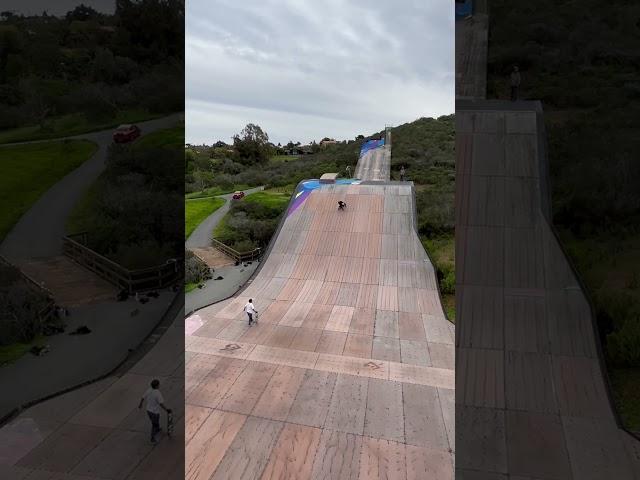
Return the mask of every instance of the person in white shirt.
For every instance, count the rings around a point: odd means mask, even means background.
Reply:
[[[253,321],[253,314],[257,314],[257,310],[256,310],[252,299],[249,299],[249,300],[245,306],[244,305],[244,310],[248,316],[249,322],[249,326],[251,326]]]
[[[144,401],[146,401],[146,410],[151,422],[151,443],[157,443],[156,436],[161,430],[159,422],[160,420],[160,408],[164,409],[167,413],[171,413],[171,409],[167,408],[164,404],[164,399],[159,389],[160,384],[159,380],[155,379],[151,383],[150,388],[145,392],[140,401],[138,408],[141,409]]]

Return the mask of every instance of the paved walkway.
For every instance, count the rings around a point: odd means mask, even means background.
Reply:
[[[620,429],[608,391],[593,314],[578,281],[567,260],[552,229],[542,112],[540,102],[492,102],[458,103],[456,114],[457,193],[456,202],[457,332],[457,397],[456,420],[459,440],[456,471],[460,478],[533,478],[542,480],[563,479],[640,479],[640,442]]]
[[[183,310],[179,309],[174,321],[151,339],[155,346],[131,369],[32,407],[0,430],[0,478],[10,480],[32,479],[79,480],[124,480],[182,478],[184,465],[184,343]],[[170,439],[163,433],[155,447],[149,443],[149,421],[144,410],[137,409],[139,400],[153,378],[159,378],[166,404],[174,410],[175,436]],[[161,425],[165,428],[166,417],[162,414]]]
[[[78,326],[87,325],[93,331],[89,335],[75,336],[64,334],[47,338],[45,342],[50,345],[52,351],[43,357],[35,357],[28,354],[11,364],[0,367],[0,418],[25,404],[45,397],[105,374],[115,367],[128,354],[128,349],[134,347],[152,330],[164,313],[173,296],[172,292],[162,291],[159,298],[142,305],[131,299],[125,302],[99,297],[96,303],[86,304],[79,297],[70,308],[68,333]],[[99,148],[95,155],[67,175],[45,193],[20,220],[0,245],[0,253],[16,265],[30,267],[35,263],[59,265],[51,261],[62,256],[62,238],[67,217],[81,196],[103,170],[108,147],[111,143],[112,130],[79,135],[72,138],[85,138],[97,143]],[[143,134],[173,126],[179,121],[179,114],[138,124]],[[55,283],[54,276],[48,275],[34,280]],[[96,289],[87,281],[88,294],[94,295]]]
[[[68,174],[41,196],[23,216],[0,244],[0,254],[13,263],[18,264],[25,260],[42,257],[52,257],[62,254],[62,239],[65,234],[65,222],[75,206],[85,192],[104,170],[108,147],[112,142],[113,129],[85,134],[69,138],[90,140],[98,145],[98,151],[80,166]],[[162,118],[139,123],[143,135],[153,131],[174,126],[181,116],[177,114]],[[10,145],[2,145],[1,148]]]
[[[198,226],[192,233],[186,241],[185,244],[187,248],[203,248],[211,246],[212,233],[214,229],[229,210],[232,199],[233,193],[222,195],[217,196],[226,200],[224,205],[223,205],[204,220]],[[247,195],[264,190],[264,186],[260,186],[252,189],[244,190],[246,196]]]
[[[452,479],[454,442],[454,326],[444,318],[433,268],[413,229],[413,192],[411,184],[324,185],[311,192],[303,204],[286,218],[258,275],[238,296],[203,309],[186,320],[186,456],[185,476],[190,479],[321,478],[364,478]],[[260,313],[259,323],[249,328],[242,307],[250,296]],[[345,198],[350,211],[338,212],[335,208],[338,198]]]
[[[259,266],[259,261],[254,261],[245,268],[244,264],[237,266],[233,265],[219,268],[217,268],[213,277],[222,276],[223,280],[210,280],[206,282],[204,288],[193,290],[185,295],[185,312],[189,313],[225,299],[233,295],[241,289],[248,281]]]

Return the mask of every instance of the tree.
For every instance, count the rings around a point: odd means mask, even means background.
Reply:
[[[238,157],[239,164],[250,165],[260,163],[266,163],[269,159],[270,148],[268,144],[268,135],[258,125],[252,124],[247,124],[245,128],[238,134],[233,137],[234,143],[234,148]]]
[[[80,4],[66,14],[66,19],[69,21],[79,20],[80,21],[85,21],[95,17],[99,16],[98,12],[94,9],[90,7],[83,4]]]
[[[20,52],[22,49],[22,43],[19,31],[14,25],[10,25],[6,26],[0,26],[0,83],[7,83],[7,66],[10,56]]]

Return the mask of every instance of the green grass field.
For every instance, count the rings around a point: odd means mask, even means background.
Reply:
[[[86,141],[58,141],[27,145],[0,147],[0,168],[2,172],[0,179],[0,238],[2,240],[19,219],[51,186],[91,157],[96,152],[97,147],[94,143]]]
[[[186,240],[202,221],[222,206],[225,202],[225,200],[217,197],[208,197],[210,198],[192,199],[185,200],[185,238]]]
[[[90,122],[81,114],[72,114],[58,117],[47,120],[44,129],[37,125],[21,127],[0,132],[0,144],[36,140],[51,139],[82,134],[84,133],[103,130],[116,127],[119,125],[140,122],[163,116],[156,114],[151,114],[143,110],[137,110],[133,109],[119,112],[114,118],[100,122]]]
[[[179,126],[171,128],[155,131],[143,136],[135,142],[135,148],[183,148],[184,144],[184,126]]]
[[[0,346],[0,366],[17,360],[27,353],[28,353],[31,348],[35,346],[41,346],[44,342],[45,336],[40,335],[28,343],[15,343],[13,344]]]

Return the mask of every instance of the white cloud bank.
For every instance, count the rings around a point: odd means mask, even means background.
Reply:
[[[219,139],[227,141],[248,123],[258,123],[275,142],[320,140],[324,136],[345,139],[382,130],[386,124],[398,125],[423,116],[437,116],[454,112],[454,4],[446,0],[387,1],[357,0],[331,0],[320,2],[308,0],[251,0],[235,1],[188,0],[186,14],[186,138],[189,143],[210,143]]]

